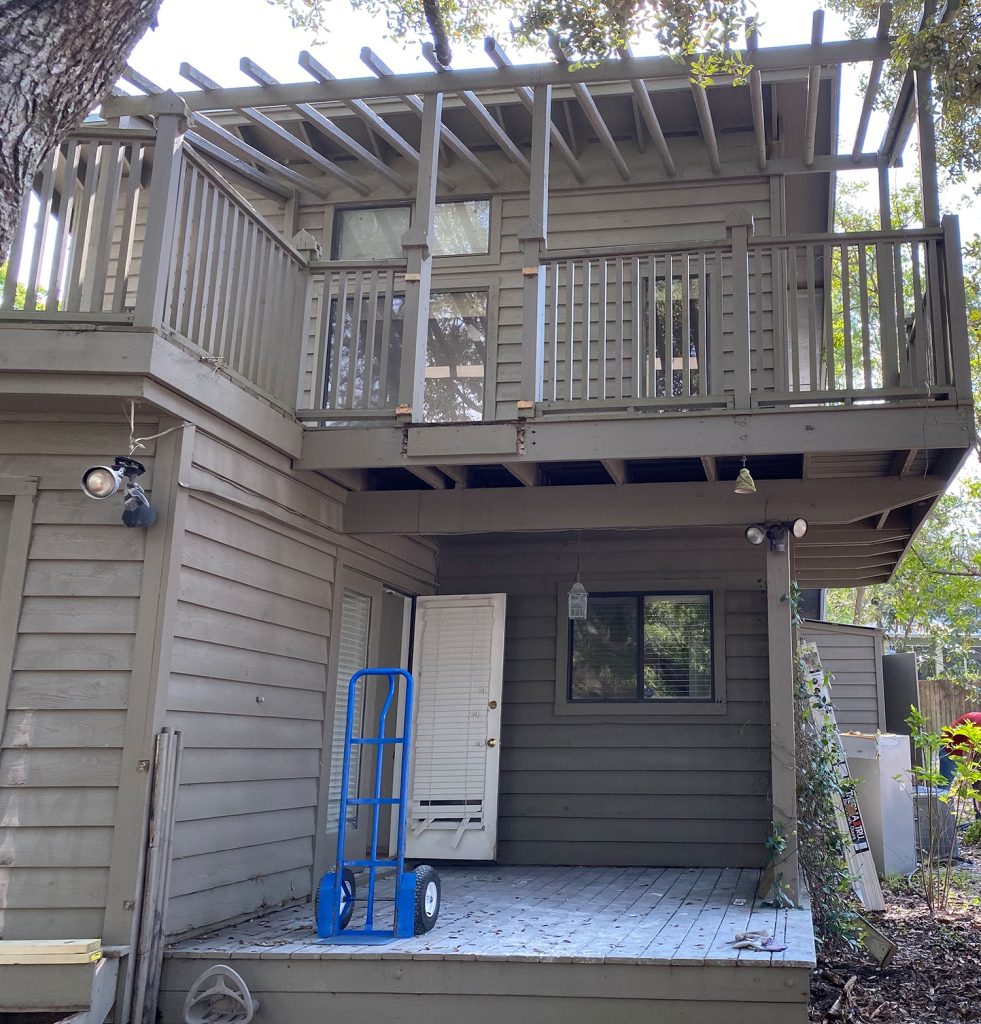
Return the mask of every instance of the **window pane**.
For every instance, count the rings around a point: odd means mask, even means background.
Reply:
[[[673,699],[711,699],[712,689],[711,598],[706,595],[646,596],[644,600],[644,700]]]
[[[570,699],[592,701],[636,701],[638,696],[637,661],[637,624],[638,602],[635,596],[589,596],[587,619],[573,621],[571,688]]]
[[[480,254],[489,253],[490,201],[486,199],[447,203],[439,203],[435,206],[433,256]]]
[[[432,293],[430,301],[429,327],[425,389],[425,420],[431,422],[475,421],[483,418],[484,392],[484,374],[487,334],[487,293],[481,291]]]
[[[402,259],[403,254],[401,239],[410,226],[410,208],[406,206],[372,208],[340,210],[336,212],[334,224],[335,258],[342,260]]]

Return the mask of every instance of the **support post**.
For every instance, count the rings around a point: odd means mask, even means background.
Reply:
[[[519,229],[518,236],[522,251],[523,283],[523,327],[524,331],[520,399],[518,407],[519,416],[532,410],[542,397],[544,357],[545,270],[541,263],[541,257],[547,245],[548,188],[551,123],[551,85],[542,85],[534,88],[531,166],[529,193],[529,220]]]
[[[959,402],[972,403],[972,396],[969,339],[959,223],[959,217],[947,214],[942,221],[943,233],[943,263],[945,282],[946,303],[951,351],[950,355],[953,374],[953,383]]]
[[[935,128],[933,114],[933,97],[932,80],[929,70],[918,68],[915,72],[915,91],[918,132],[924,227],[938,227],[940,223],[940,209],[937,168]]]
[[[424,419],[425,372],[428,334],[430,293],[432,266],[431,235],[433,227],[441,125],[442,93],[426,95],[423,103],[422,124],[414,222],[401,241],[406,259],[404,331],[397,412],[401,416],[417,423]]]
[[[787,534],[783,551],[776,550],[767,542],[766,571],[769,676],[772,815],[773,826],[786,840],[785,847],[772,864],[773,875],[780,879],[782,891],[797,904],[799,900],[799,872],[796,785],[796,754],[794,700],[794,632],[791,593],[790,548],[792,541]]]
[[[140,272],[134,311],[134,325],[138,327],[156,327],[163,318],[176,224],[182,141],[186,123],[186,106],[175,93],[169,92],[154,97],[157,129],[149,194],[149,201]]]
[[[896,293],[894,254],[894,243],[883,242],[876,245],[876,260],[879,298],[883,383],[885,387],[899,386],[901,379],[900,367],[905,357],[905,345],[900,343],[898,322],[894,297]],[[891,198],[888,163],[881,159],[877,168],[880,227],[881,231],[890,231],[892,223]]]
[[[733,386],[734,408],[748,410],[751,406],[751,363],[750,352],[751,342],[749,298],[748,242],[753,232],[753,215],[743,207],[737,207],[730,212],[725,221],[726,232],[730,242],[732,257],[733,320],[732,328],[734,349],[733,356],[734,381]]]

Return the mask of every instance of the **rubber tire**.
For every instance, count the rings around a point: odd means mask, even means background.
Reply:
[[[435,925],[439,915],[441,904],[441,888],[439,876],[436,870],[429,865],[424,864],[418,866],[415,870],[416,878],[414,900],[414,934],[419,935],[429,932]],[[435,905],[431,913],[427,913],[425,902],[427,889],[435,885]]]
[[[351,869],[344,867],[342,879],[342,890],[345,894],[349,894],[349,898],[342,905],[339,915],[339,929],[343,930],[349,923],[353,914],[357,887],[355,875]],[[319,884],[314,894],[314,917],[315,923],[319,924],[320,885]]]

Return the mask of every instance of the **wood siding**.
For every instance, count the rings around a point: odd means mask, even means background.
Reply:
[[[298,480],[286,459],[253,444],[243,452],[230,434],[221,438],[199,430],[195,439],[181,568],[166,723],[184,734],[184,753],[176,822],[167,932],[176,934],[310,895],[325,715],[332,713],[326,683],[335,572],[339,557],[375,577],[415,592],[432,589],[435,548],[425,541],[384,538],[377,543],[339,535],[342,492],[316,477]]]
[[[802,628],[802,637],[817,644],[823,667],[833,675],[831,688],[838,726],[843,731],[873,732],[886,729],[883,699],[882,668],[882,635],[879,631],[823,622],[806,622]]]
[[[760,866],[770,820],[768,671],[763,566],[759,551],[746,545],[736,533],[690,533],[674,536],[637,533],[585,535],[582,542],[582,580],[593,593],[625,589],[694,588],[721,579],[725,594],[725,673],[728,698],[724,714],[675,717],[569,717],[555,714],[557,602],[562,602],[576,573],[576,537],[515,539],[463,538],[445,542],[440,553],[441,593],[507,592],[498,857],[501,862],[519,864]]]
[[[26,419],[0,426],[0,476],[40,477],[0,753],[0,931],[6,939],[102,935],[138,608],[141,591],[145,531],[127,529],[120,524],[121,502],[88,500],[79,489],[80,474],[87,466],[109,462],[125,449],[126,432],[121,419],[111,422],[49,423]],[[141,482],[152,491],[153,441],[139,455],[148,470]]]

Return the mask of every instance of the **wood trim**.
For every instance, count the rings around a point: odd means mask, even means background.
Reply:
[[[0,478],[0,496],[13,496],[13,508],[4,556],[0,564],[0,738],[4,731],[12,672],[32,531],[37,491],[37,480],[33,478]]]
[[[884,645],[883,634],[881,630],[874,640],[876,693],[878,717],[878,729],[883,732],[887,732],[884,692],[883,661]]]

